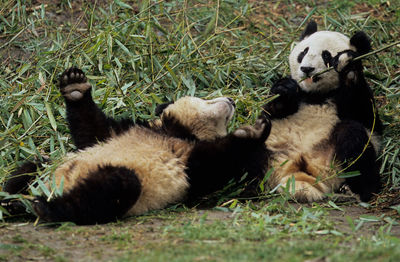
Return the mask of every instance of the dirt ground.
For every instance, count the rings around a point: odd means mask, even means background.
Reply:
[[[196,221],[207,212],[207,217],[205,223],[211,223],[221,220],[233,221],[234,217],[233,213],[214,210],[191,210],[187,212],[174,213],[173,217],[134,217],[125,219],[121,222],[104,225],[84,226],[65,225],[58,227],[42,225],[36,225],[32,222],[6,223],[0,224],[0,261],[110,261],[117,257],[122,257],[128,248],[132,253],[139,252],[150,245],[162,245],[172,240],[165,235],[165,228],[172,223],[184,224],[188,221]],[[371,237],[384,225],[385,221],[367,221],[354,233],[347,219],[351,218],[355,221],[359,221],[360,216],[379,217],[384,213],[374,211],[370,211],[360,206],[340,206],[341,210],[335,209],[330,211],[329,218],[334,222],[335,230],[347,235],[354,234],[358,237]],[[394,237],[400,237],[400,224],[392,226],[391,233]]]

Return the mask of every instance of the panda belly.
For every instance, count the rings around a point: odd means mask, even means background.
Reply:
[[[177,202],[182,199],[185,195],[189,186],[188,180],[185,171],[186,158],[191,149],[191,145],[184,141],[177,139],[160,135],[148,129],[136,127],[123,134],[113,138],[103,144],[99,144],[95,146],[70,156],[68,161],[63,164],[56,170],[55,175],[56,184],[59,185],[63,177],[64,181],[64,192],[71,190],[76,184],[84,180],[89,174],[95,172],[100,166],[108,166],[123,167],[133,171],[137,177],[141,185],[141,192],[139,197],[135,204],[131,207],[127,213],[129,215],[137,215],[152,210],[162,208],[169,204]]]
[[[342,180],[336,177],[337,166],[334,162],[334,146],[329,141],[329,137],[333,128],[339,121],[335,104],[327,103],[329,104],[317,105],[301,104],[298,112],[286,118],[272,121],[272,126],[271,133],[266,142],[267,147],[271,152],[271,157],[269,161],[269,166],[274,168],[274,172],[271,176],[269,180],[270,187],[274,188],[280,184],[284,186],[293,175],[295,179],[295,198],[300,201],[313,201],[321,199],[325,193],[331,192],[341,184]]]

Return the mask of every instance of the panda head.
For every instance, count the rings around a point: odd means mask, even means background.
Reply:
[[[317,24],[313,21],[309,23],[301,36],[300,41],[293,49],[289,56],[289,62],[292,78],[299,83],[301,89],[306,92],[313,92],[326,93],[339,87],[339,75],[335,70],[331,70],[320,75],[312,77],[315,74],[324,70],[330,66],[332,59],[340,52],[347,50],[355,51],[359,55],[369,52],[371,48],[369,38],[362,32],[357,32],[354,36],[350,38],[338,32],[330,31],[317,31]]]
[[[172,103],[162,104],[156,108],[156,115],[160,116],[162,130],[171,136],[182,138],[200,140],[212,140],[218,137],[226,136],[227,132],[227,127],[234,113],[235,107],[235,103],[231,98],[221,97],[210,100],[205,100],[200,98],[186,96],[188,97],[183,97]]]

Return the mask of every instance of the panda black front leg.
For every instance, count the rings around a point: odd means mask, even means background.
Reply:
[[[239,180],[246,172],[248,179],[264,177],[266,166],[259,163],[267,163],[268,156],[268,152],[265,145],[265,141],[269,135],[271,128],[271,124],[268,118],[259,118],[254,126],[246,126],[238,129],[227,136],[211,141],[202,141],[196,144],[188,159],[187,172],[191,186],[188,195],[188,203],[200,197],[216,191],[223,188],[230,180],[234,179]]]
[[[364,77],[361,59],[354,61],[354,60],[359,54],[351,50],[346,50],[338,53],[332,60],[333,67],[339,74],[339,88],[335,98],[337,106],[338,114],[341,119],[349,119],[357,121],[361,123],[370,130],[374,130],[378,135],[382,135],[383,127],[376,109],[374,102],[373,93]]]
[[[110,137],[113,132],[118,134],[128,129],[134,124],[132,120],[126,119],[121,121],[117,121],[105,115],[94,102],[91,95],[91,86],[87,81],[86,77],[82,70],[75,67],[72,67],[63,72],[59,80],[59,86],[66,103],[67,119],[73,141],[78,149],[82,149],[86,147],[92,146],[100,141],[103,141]]]
[[[271,89],[271,95],[280,95],[270,102],[263,106],[263,115],[271,118],[272,119],[279,119],[295,113],[298,109],[299,105],[299,86],[297,82],[293,79],[289,77],[278,80]]]

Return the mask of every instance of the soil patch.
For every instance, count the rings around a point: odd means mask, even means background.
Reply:
[[[148,216],[127,218],[120,222],[103,225],[85,226],[64,225],[60,227],[54,227],[43,225],[35,226],[33,222],[19,223],[4,223],[0,225],[0,261],[79,261],[110,261],[117,257],[123,257],[126,252],[139,252],[149,246],[163,245],[172,240],[165,229],[172,225],[176,226],[183,225],[189,221],[195,224],[198,223],[200,217],[206,217],[202,223],[212,223],[223,220],[235,220],[234,213],[215,210],[191,210],[186,212],[169,214],[165,216]],[[337,209],[329,211],[328,219],[334,223],[336,231],[358,237],[369,237],[375,235],[382,226],[388,224],[383,213],[366,209],[360,206],[341,206]],[[400,227],[397,223],[389,230],[394,237],[400,237]]]

